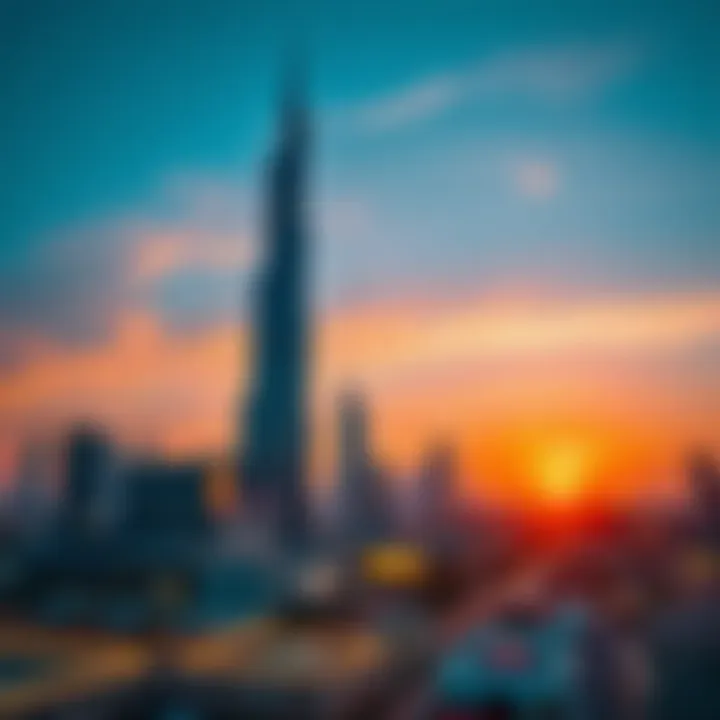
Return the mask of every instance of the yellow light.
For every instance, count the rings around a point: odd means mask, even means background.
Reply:
[[[548,443],[539,448],[533,456],[532,471],[539,484],[539,490],[543,497],[554,502],[567,502],[577,499],[585,490],[596,463],[596,453],[587,443],[571,440],[556,440]]]
[[[421,582],[425,579],[428,570],[426,561],[422,553],[416,549],[409,546],[397,545],[388,545],[377,547],[367,551],[361,561],[363,574],[367,580],[377,583],[391,585],[413,585]]]
[[[219,517],[230,515],[238,502],[237,482],[231,464],[226,461],[217,461],[211,465],[207,472],[205,490],[205,501],[210,512]]]

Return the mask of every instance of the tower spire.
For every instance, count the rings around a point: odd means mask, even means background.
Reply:
[[[299,50],[295,48],[287,53],[281,90],[280,111],[281,132],[285,140],[290,141],[306,134],[308,129],[306,95],[306,71],[305,62]]]

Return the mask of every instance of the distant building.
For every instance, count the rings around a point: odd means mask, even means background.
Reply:
[[[720,664],[720,599],[717,592],[709,589],[704,593],[690,599],[664,614],[657,623],[650,642],[653,676],[653,689],[648,716],[650,720],[713,720],[720,717],[720,684],[718,680],[718,668]]]
[[[89,538],[77,533],[61,533],[40,546],[33,560],[33,576],[38,598],[29,610],[43,623],[109,629],[115,632],[138,632],[164,626],[180,631],[193,631],[231,620],[266,613],[280,595],[280,581],[274,565],[251,558],[224,555],[219,546],[219,534],[213,510],[216,467],[208,463],[171,462],[159,459],[129,461],[124,467],[122,479],[125,490],[114,531]]]
[[[306,541],[308,533],[308,514],[306,492],[307,417],[309,320],[307,275],[308,253],[305,223],[305,195],[308,133],[305,109],[297,86],[290,83],[286,89],[282,112],[279,144],[270,166],[269,191],[267,215],[265,264],[257,287],[255,323],[254,365],[240,463],[243,502],[246,518],[272,526],[283,547],[296,548]]]
[[[157,554],[170,563],[185,556],[202,555],[213,535],[213,525],[207,494],[209,471],[202,464],[149,461],[135,464],[129,468],[126,476],[125,515],[121,533],[127,543],[136,546],[147,556]]]
[[[432,448],[427,454],[420,469],[418,482],[417,513],[418,529],[422,538],[431,543],[441,540],[446,534],[452,522],[452,509],[455,484],[456,463],[452,449],[443,445]]]
[[[72,430],[67,440],[64,459],[64,480],[59,501],[62,525],[65,532],[77,532],[81,534],[96,530],[101,526],[104,500],[113,476],[113,451],[109,440],[103,432],[89,425],[80,425]]]
[[[368,439],[368,413],[362,397],[355,393],[347,393],[340,397],[338,415],[339,436],[338,463],[341,504],[340,514],[343,533],[351,544],[365,543],[381,539],[389,533],[391,522],[391,512],[383,475],[373,460]]]
[[[703,537],[720,549],[720,469],[711,456],[704,452],[700,452],[692,456],[689,463],[689,478],[695,503],[695,512]]]
[[[35,537],[43,531],[47,522],[50,508],[49,503],[48,462],[46,449],[42,443],[29,439],[21,455],[18,472],[15,483],[12,501],[12,513],[14,530],[23,538],[28,539]]]

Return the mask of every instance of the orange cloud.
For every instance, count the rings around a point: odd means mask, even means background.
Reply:
[[[475,301],[458,304],[398,303],[357,307],[332,313],[320,321],[316,346],[315,419],[319,475],[327,477],[332,466],[334,397],[346,383],[365,388],[373,410],[375,443],[379,454],[398,470],[412,470],[425,444],[441,434],[458,444],[466,490],[496,496],[532,491],[526,460],[538,445],[569,437],[593,449],[595,476],[587,481],[595,488],[625,487],[629,477],[651,480],[669,472],[682,444],[703,435],[716,444],[720,387],[692,385],[682,373],[668,381],[646,370],[659,360],[720,339],[720,294],[628,298],[567,304],[556,302],[523,303]],[[109,425],[125,443],[157,446],[176,454],[204,451],[220,452],[231,447],[247,372],[247,343],[245,332],[227,324],[185,336],[167,332],[152,315],[133,313],[123,316],[112,339],[104,345],[71,350],[51,345],[36,346],[34,358],[22,367],[0,374],[0,425],[16,440],[39,423],[59,427],[73,418],[90,416]]]
[[[134,247],[132,269],[134,277],[141,281],[152,281],[187,268],[198,269],[221,269],[234,270],[248,268],[253,263],[253,245],[249,237],[239,237],[233,234],[222,234],[212,235],[205,232],[178,231],[174,232],[155,232],[143,233],[142,238]]]
[[[178,448],[173,438],[186,435],[182,427],[199,417],[209,421],[235,397],[236,378],[243,367],[242,339],[229,328],[218,328],[200,335],[180,336],[166,333],[151,315],[129,314],[122,318],[110,343],[81,350],[51,347],[21,369],[5,374],[0,381],[0,417],[22,428],[36,424],[56,425],[78,418],[92,417],[111,426],[124,439],[135,444]],[[198,442],[188,443],[182,450],[216,449],[223,438],[198,434]]]
[[[689,346],[720,335],[720,294],[670,296],[578,303],[544,302],[520,305],[509,302],[495,307],[482,301],[453,307],[406,307],[362,309],[343,321],[341,327],[329,326],[331,346],[339,345],[349,361],[355,357],[359,371],[380,376],[397,370],[404,372],[410,367],[467,360],[575,352],[613,352],[658,351]]]

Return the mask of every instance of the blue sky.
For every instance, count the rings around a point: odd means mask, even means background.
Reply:
[[[0,5],[0,188],[0,336],[4,344],[1,360],[13,367],[28,361],[40,342],[73,349],[106,345],[127,313],[150,313],[170,335],[187,335],[243,316],[251,272],[257,259],[263,163],[272,145],[276,107],[285,63],[299,46],[308,72],[308,101],[313,119],[313,213],[317,302],[326,310],[385,300],[518,295],[568,300],[720,292],[720,98],[716,8],[699,0],[505,1],[388,2],[171,0],[5,0]],[[683,371],[689,377],[709,356],[706,348]]]
[[[668,286],[716,283],[718,272],[716,189],[718,177],[718,47],[713,41],[712,7],[698,2],[467,2],[422,3],[244,2],[38,0],[4,3],[2,29],[3,153],[3,264],[16,277],[9,284],[26,283],[47,247],[74,234],[113,236],[127,217],[172,226],[215,221],[188,217],[187,198],[171,198],[173,186],[217,188],[230,223],[254,233],[258,223],[252,215],[263,158],[271,141],[274,105],[283,58],[295,44],[305,46],[316,129],[316,198],[331,220],[332,240],[321,221],[321,296],[396,291],[404,284],[510,282],[557,284],[559,273],[570,286]],[[148,298],[176,316],[194,304],[182,295],[203,288],[202,273],[174,281]],[[26,292],[16,291],[17,312],[22,315]],[[95,248],[98,263],[116,264]],[[47,281],[61,283],[63,271],[57,269]]]

